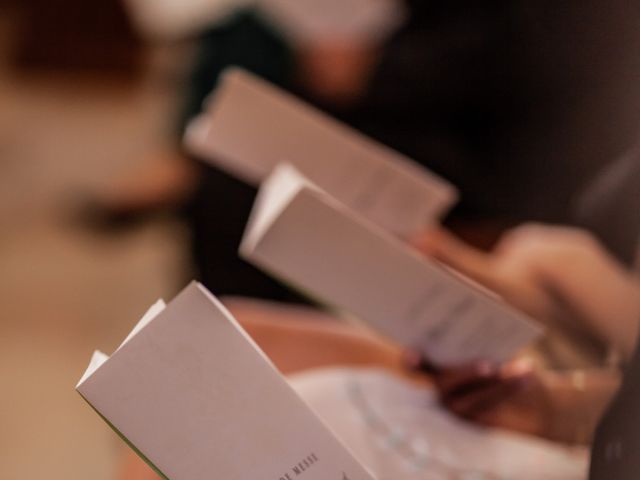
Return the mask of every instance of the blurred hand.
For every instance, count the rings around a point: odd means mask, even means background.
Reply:
[[[370,76],[378,57],[377,52],[374,48],[366,46],[338,43],[326,43],[309,46],[298,52],[298,67],[301,82],[318,98],[338,106],[347,105],[359,99],[365,92]]]
[[[545,381],[543,375],[534,371],[528,363],[521,361],[498,367],[485,363],[480,363],[453,369],[443,370],[432,376],[440,393],[440,397],[444,406],[459,417],[481,425],[507,429],[527,434],[550,438],[554,437],[553,423],[556,418],[554,396],[555,392]]]
[[[427,364],[430,377],[438,389],[443,405],[454,414],[466,420],[485,426],[504,429],[541,437],[556,441],[575,443],[589,443],[602,415],[622,383],[620,371],[608,369],[572,370],[559,372],[547,370],[534,370],[528,361],[517,360],[501,366],[496,366],[481,362],[454,368],[436,370]],[[414,363],[406,365],[420,368],[426,363],[422,359],[418,364]],[[409,360],[419,358],[414,355],[408,355]]]
[[[413,242],[420,251],[457,270],[498,293],[514,306],[542,321],[572,318],[579,318],[583,327],[590,329],[597,335],[627,354],[633,351],[640,314],[640,282],[611,256],[597,240],[586,231],[577,228],[528,224],[512,230],[503,235],[495,249],[490,254],[473,248],[442,229],[433,229],[418,236]]]
[[[519,229],[515,229],[503,236],[494,252],[485,252],[468,245],[446,230],[436,227],[419,235],[411,241],[421,252],[458,271],[502,296],[505,300],[521,310],[538,319],[547,319],[552,313],[554,299],[544,282],[539,281],[536,263],[539,259],[539,252],[529,246],[525,235],[518,235]],[[515,240],[518,236],[523,242]]]

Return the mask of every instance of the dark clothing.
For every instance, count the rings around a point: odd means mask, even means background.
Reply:
[[[570,200],[603,165],[627,149],[640,122],[640,32],[636,0],[571,0],[560,2],[548,0],[436,1],[410,0],[411,21],[387,42],[366,93],[357,103],[346,107],[322,104],[295,82],[295,60],[286,42],[250,11],[239,15],[202,35],[200,55],[191,82],[191,97],[184,116],[186,120],[201,110],[202,101],[214,87],[223,68],[236,64],[277,84],[449,179],[460,188],[463,198],[453,217],[474,220],[570,222]],[[238,245],[256,191],[205,165],[201,187],[194,200],[191,218],[194,257],[202,282],[218,294],[240,294],[284,298],[288,293],[236,257]]]
[[[343,117],[352,125],[450,179],[462,191],[462,201],[456,213],[466,217],[490,219],[505,217],[518,221],[568,222],[570,199],[611,159],[620,157],[635,141],[640,119],[640,29],[640,3],[636,0],[572,0],[559,2],[551,0],[433,1],[409,0],[413,19],[387,45],[366,97]]]
[[[633,359],[627,368],[623,385],[617,396],[612,403],[597,429],[593,446],[589,480],[637,480],[640,476],[640,349],[638,349]]]
[[[576,219],[578,224],[594,233],[613,254],[622,262],[629,266],[633,265],[639,252],[638,248],[640,243],[640,148],[635,148],[633,151],[607,167],[579,200],[577,204]]]
[[[307,303],[303,298],[240,258],[237,253],[248,217],[256,194],[256,189],[213,168],[205,167],[198,190],[192,202],[190,215],[192,242],[192,253],[197,267],[199,280],[217,295],[237,295],[297,303]]]
[[[221,74],[227,67],[236,65],[250,71],[275,84],[288,89],[292,87],[292,78],[294,69],[293,58],[287,43],[263,22],[257,15],[250,11],[243,11],[224,22],[202,33],[198,38],[198,48],[192,71],[185,86],[187,96],[177,129],[180,142],[188,122],[202,110],[204,100],[215,88]]]

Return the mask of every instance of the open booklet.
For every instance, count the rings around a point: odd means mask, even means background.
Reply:
[[[404,156],[368,138],[261,79],[243,70],[234,68],[225,72],[204,113],[191,123],[185,135],[185,146],[196,155],[248,183],[256,186],[282,161],[290,162],[306,176],[334,196],[376,224],[398,235],[410,235],[426,226],[437,222],[458,199],[457,190],[450,184]]]
[[[201,285],[193,283],[166,306],[161,302],[154,305],[111,357],[96,352],[76,389],[121,437],[164,478],[173,480],[229,479],[308,480],[369,480],[373,478],[304,403],[223,306]]]
[[[539,438],[493,428],[484,428],[456,417],[442,407],[436,391],[423,385],[417,385],[383,370],[338,368],[328,368],[299,373],[289,378],[290,383],[334,432],[373,473],[381,480],[586,480],[589,461],[588,449],[555,443]]]
[[[458,274],[420,255],[401,241],[360,216],[309,181],[290,165],[283,164],[277,168],[261,187],[240,247],[242,257],[321,303],[354,316],[404,345],[415,347],[438,365],[451,366],[479,360],[502,362],[540,335],[542,329],[523,314],[512,308],[496,296]]]

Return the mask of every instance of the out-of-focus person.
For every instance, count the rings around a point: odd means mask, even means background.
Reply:
[[[248,9],[240,10],[226,22],[202,34],[197,62],[190,79],[189,96],[179,130],[183,131],[190,119],[201,111],[203,101],[215,86],[221,73],[231,65],[240,66],[288,90],[326,110],[346,108],[359,101],[369,73],[375,66],[375,53],[403,20],[403,10],[395,0],[354,0],[347,2],[321,2],[314,0],[299,2],[288,0],[261,0]],[[238,258],[237,251],[256,193],[256,189],[211,166],[199,164],[197,189],[190,203],[187,217],[192,233],[192,249],[195,267],[202,282],[217,293],[249,296],[287,301],[301,301],[300,297]]]
[[[101,194],[97,200],[108,223],[118,224],[149,212],[186,203],[185,214],[192,233],[192,249],[195,266],[201,281],[219,294],[240,294],[284,300],[299,299],[295,295],[238,258],[236,252],[256,191],[220,171],[193,161],[182,152],[181,137],[190,119],[201,111],[203,102],[215,86],[222,71],[232,65],[243,67],[315,103],[342,108],[357,101],[362,94],[370,71],[374,68],[377,50],[404,21],[405,10],[397,0],[302,1],[280,0],[218,1],[215,21],[197,35],[197,49],[195,61],[187,83],[185,104],[177,126],[177,148],[155,155],[160,159],[151,169],[146,166],[113,184],[113,188]],[[158,7],[142,0],[131,0],[139,17]],[[173,33],[182,26],[177,22],[178,27],[164,28]],[[201,18],[211,18],[213,12],[209,12]]]
[[[610,348],[624,338],[635,340],[634,330],[619,320],[631,318],[640,300],[632,295],[638,281],[634,267],[640,247],[640,217],[637,213],[640,203],[640,156],[635,148],[605,168],[598,177],[576,200],[576,223],[590,227],[590,231],[579,228],[554,225],[524,225],[507,232],[491,253],[482,252],[466,244],[443,230],[434,230],[416,238],[417,247],[438,260],[453,267],[499,293],[508,301],[546,324],[560,336],[551,335],[546,345],[547,359],[557,366],[584,366],[602,363]],[[623,328],[622,332],[606,332],[610,328]],[[555,342],[558,337],[569,341]]]
[[[480,252],[445,232],[431,232],[419,240],[419,248],[443,262],[452,266],[499,293],[508,301],[547,325],[550,332],[536,351],[546,365],[563,369],[534,368],[532,364],[515,363],[502,366],[479,364],[436,374],[435,379],[440,388],[443,401],[455,414],[482,424],[514,429],[565,441],[589,441],[604,410],[618,389],[620,373],[615,365],[607,367],[604,356],[600,360],[587,354],[589,348],[599,344],[603,353],[615,353],[622,365],[627,364],[636,346],[640,320],[640,272],[633,267],[632,253],[640,253],[640,217],[637,213],[640,202],[640,156],[634,151],[609,167],[578,202],[582,221],[599,226],[600,241],[584,230],[559,226],[525,225],[506,234],[491,253]]]
[[[633,56],[640,35],[630,14],[633,3],[616,0],[605,8],[595,0],[567,3],[502,1],[479,5],[473,2],[423,2],[419,0],[356,0],[349,2],[258,0],[198,34],[199,52],[189,84],[189,98],[177,132],[181,134],[186,121],[198,112],[224,67],[237,64],[285,88],[376,139],[404,153],[453,181],[462,190],[462,202],[450,220],[457,226],[477,220],[495,222],[499,227],[524,220],[568,221],[569,200],[605,161],[626,149],[640,117],[639,99],[631,93],[640,72]],[[205,283],[223,293],[243,293],[284,299],[289,295],[235,258],[235,252],[255,191],[208,167],[194,175],[193,164],[173,162],[180,167],[167,167],[157,175],[148,175],[153,185],[136,188],[130,181],[109,202],[117,209],[175,202],[197,185],[189,216],[193,234],[195,263]],[[227,283],[219,282],[219,272],[231,274]],[[595,118],[616,118],[616,122],[600,122]],[[343,9],[353,15],[330,15]],[[234,208],[221,208],[229,202]]]

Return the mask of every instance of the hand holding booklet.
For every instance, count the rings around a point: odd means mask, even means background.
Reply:
[[[297,99],[293,96],[243,70],[231,69],[226,72],[203,114],[192,122],[185,135],[185,143],[188,150],[246,182],[257,186],[281,161],[289,162],[319,186],[376,224],[398,235],[410,235],[439,220],[457,200],[457,190],[450,184],[404,156],[372,140]]]
[[[244,479],[290,480],[296,478],[310,480],[372,480],[371,476],[310,410],[220,303],[200,285],[193,283],[167,305],[158,302],[111,357],[97,353],[76,388],[98,413],[163,477],[171,480]]]
[[[155,303],[110,358],[96,351],[88,368],[76,388],[101,417],[165,479],[176,480],[228,479],[233,480],[374,480],[368,469],[372,469],[378,480],[423,480],[427,478],[519,478],[529,480],[571,480],[583,478],[585,455],[538,440],[467,425],[439,408],[434,392],[383,373],[350,371],[343,369],[304,373],[291,380],[294,391],[226,310],[203,286],[193,283],[166,306],[162,301]],[[384,437],[393,433],[394,443]]]
[[[416,348],[439,366],[453,366],[480,360],[502,362],[512,357],[517,351],[540,335],[542,329],[524,315],[509,306],[496,296],[438,264],[421,256],[399,240],[362,217],[305,178],[291,166],[281,165],[261,187],[239,251],[244,258],[323,304],[352,315],[402,344]]]

